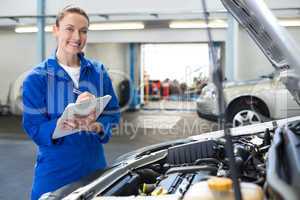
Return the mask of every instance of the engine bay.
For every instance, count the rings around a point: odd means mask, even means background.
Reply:
[[[204,195],[215,196],[214,191],[222,193],[222,200],[227,191],[228,199],[234,199],[231,178],[230,180],[231,173],[228,159],[226,155],[224,137],[218,139],[214,139],[202,141],[197,141],[168,148],[166,157],[154,163],[138,168],[132,170],[120,179],[115,181],[109,188],[99,194],[95,199],[99,200],[112,199],[182,199],[186,200],[191,199],[198,199],[205,196],[205,199],[211,199]],[[244,199],[263,199],[263,190],[266,180],[266,156],[272,140],[271,132],[267,129],[265,132],[257,135],[233,137],[234,152],[236,167],[241,185],[241,189]]]
[[[120,200],[124,199],[135,200],[150,200],[154,199],[169,200],[216,200],[221,199],[230,200],[235,198],[234,184],[239,183],[243,200],[260,200],[265,199],[280,200],[285,199],[298,200],[300,195],[299,181],[300,177],[300,118],[291,118],[289,122],[282,120],[270,122],[245,128],[232,129],[232,136],[235,171],[238,177],[237,183],[232,178],[232,170],[225,147],[226,141],[221,132],[213,132],[180,140],[157,144],[125,154],[117,159],[109,168],[97,172],[86,178],[46,195],[44,199],[54,200],[58,199],[75,200]]]

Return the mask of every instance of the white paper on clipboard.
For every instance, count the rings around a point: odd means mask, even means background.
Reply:
[[[75,114],[84,116],[89,114],[93,109],[96,109],[96,118],[98,118],[108,103],[110,101],[111,97],[110,95],[104,95],[106,96],[96,98],[91,100],[87,100],[79,103],[72,103],[67,106],[64,111],[61,117],[61,120],[71,119],[73,118]],[[80,131],[80,129],[76,129],[69,131],[63,130],[57,127],[56,127],[52,136],[53,139],[55,139],[63,137]]]

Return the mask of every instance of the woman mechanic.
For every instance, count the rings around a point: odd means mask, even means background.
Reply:
[[[38,147],[38,152],[32,189],[31,199],[38,199],[42,194],[53,191],[65,185],[78,180],[83,177],[98,169],[102,169],[106,167],[105,157],[102,144],[107,143],[111,136],[111,128],[119,123],[120,115],[118,101],[114,92],[111,81],[105,69],[101,63],[89,60],[83,55],[82,50],[86,43],[89,24],[89,19],[87,15],[81,8],[75,7],[67,7],[58,14],[53,30],[55,36],[57,41],[57,48],[53,55],[48,58],[32,70],[26,78],[23,84],[23,104],[24,108],[23,119],[23,127],[26,132]],[[60,117],[68,103],[78,102],[105,95],[111,95],[112,98],[99,118],[96,119],[95,111],[84,117],[77,117],[71,120],[60,120]],[[81,131],[77,133],[53,140],[52,135],[57,126],[65,130],[80,129]]]

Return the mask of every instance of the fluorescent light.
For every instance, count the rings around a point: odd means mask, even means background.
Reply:
[[[89,29],[90,30],[127,30],[140,29],[144,29],[145,25],[141,22],[119,22],[117,23],[100,23],[90,24]],[[35,26],[18,26],[15,28],[15,32],[18,33],[34,33],[38,31],[38,28]],[[52,32],[52,25],[46,25],[44,30],[46,31],[44,32]]]
[[[140,29],[144,29],[145,26],[144,25],[142,22],[118,22],[116,23],[100,23],[90,24],[89,29],[90,30],[125,30]]]
[[[279,23],[281,26],[290,27],[296,27],[300,26],[300,19],[281,19],[280,18]]]
[[[31,33],[39,31],[37,30],[39,29],[35,26],[19,26],[21,27],[16,27],[15,30],[16,33]]]
[[[200,29],[207,28],[209,26],[211,28],[227,28],[228,26],[226,20],[221,19],[217,19],[215,20],[210,20],[208,26],[207,25],[204,20],[200,20],[182,21],[173,21],[169,24],[169,28],[184,29]],[[279,23],[281,26],[290,27],[300,27],[300,19],[279,19]]]
[[[46,27],[45,25],[44,31],[47,32],[52,32],[53,30],[53,25],[47,25]]]
[[[195,29],[199,28],[201,29],[209,27],[212,28],[225,28],[228,26],[226,21],[221,19],[218,19],[214,20],[210,20],[208,26],[207,25],[203,20],[184,21],[176,21],[170,22],[169,27],[169,28],[184,29]]]
[[[15,32],[18,33],[33,33],[38,32],[38,28],[35,26],[18,26],[15,28]],[[52,32],[52,25],[47,25],[46,27],[45,25],[44,31],[47,32]]]
[[[227,28],[228,26],[227,21],[222,19],[216,19],[214,20],[210,20],[209,25],[209,27],[214,28]]]
[[[170,28],[176,28],[180,29],[191,28],[203,28],[207,27],[205,23],[202,21],[172,21],[174,22],[170,22],[169,27]]]

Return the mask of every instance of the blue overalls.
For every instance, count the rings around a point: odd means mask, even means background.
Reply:
[[[80,68],[79,90],[83,92],[87,91],[93,94],[97,97],[107,95],[113,96],[104,111],[97,120],[101,123],[104,130],[104,135],[83,131],[54,140],[52,139],[52,135],[55,129],[57,121],[68,104],[76,101],[78,95],[73,92],[74,85],[70,77],[59,65],[56,59],[55,54],[34,68],[24,81],[23,86],[23,126],[25,131],[35,143],[38,147],[38,153],[35,168],[35,172],[31,197],[33,200],[37,199],[44,193],[53,191],[65,185],[78,180],[83,177],[98,169],[102,169],[106,167],[106,162],[102,144],[107,143],[111,136],[111,128],[119,123],[120,115],[118,101],[113,89],[111,81],[107,73],[102,64],[85,58],[83,53],[78,54],[80,61]]]

